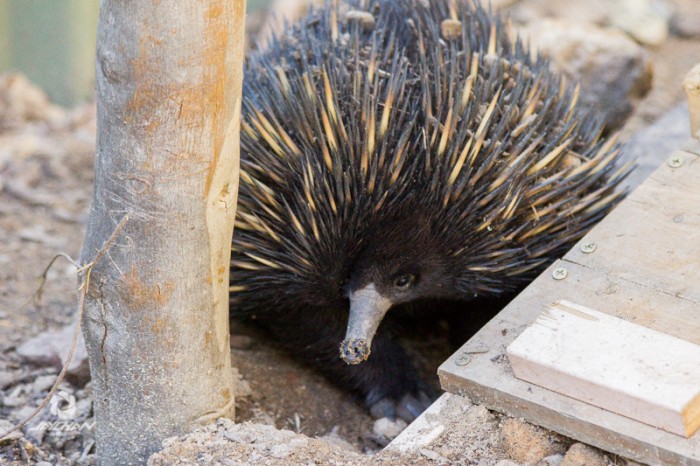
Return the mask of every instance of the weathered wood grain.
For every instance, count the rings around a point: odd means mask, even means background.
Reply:
[[[694,140],[675,153],[634,192],[561,260],[555,263],[445,363],[439,368],[441,383],[446,390],[467,396],[476,401],[620,455],[650,464],[700,465],[700,434],[686,439],[520,380],[515,378],[504,349],[536,319],[549,303],[564,299],[700,345],[700,191],[700,145]],[[552,273],[558,269],[565,269],[565,279],[555,280]]]
[[[534,323],[518,336],[507,348],[508,359],[516,376],[520,379],[679,435],[690,437],[700,425],[700,346],[678,338],[609,315],[605,313],[562,300],[549,306]]]

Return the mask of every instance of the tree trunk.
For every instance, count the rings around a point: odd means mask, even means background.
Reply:
[[[228,286],[230,249],[238,185],[239,129],[245,0],[149,1],[101,0],[98,26],[96,75],[98,119],[95,191],[81,261],[90,261],[126,214],[129,220],[110,250],[92,271],[83,322],[92,375],[97,425],[96,440],[98,457],[101,464],[143,464],[161,445],[161,440],[222,416],[233,417],[234,405],[228,329]]]

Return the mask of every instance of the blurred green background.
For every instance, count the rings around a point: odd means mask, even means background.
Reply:
[[[34,82],[44,89],[54,102],[64,105],[71,105],[91,97],[94,92],[94,60],[98,7],[98,0],[0,0],[0,72],[17,71],[24,73]],[[248,0],[248,12],[256,10],[267,4],[269,0]]]
[[[89,97],[93,93],[94,81],[94,57],[98,2],[94,0],[0,0],[0,72],[12,70],[23,72],[33,81],[46,90],[54,102],[66,105]]]

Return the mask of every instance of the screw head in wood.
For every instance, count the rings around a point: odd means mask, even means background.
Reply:
[[[682,157],[678,156],[675,156],[668,160],[668,165],[673,168],[677,168],[681,166],[681,164],[682,166],[684,161]]]
[[[566,278],[568,274],[568,270],[562,267],[558,267],[552,271],[552,277],[556,280],[562,280]]]
[[[455,364],[459,366],[464,366],[470,363],[472,358],[470,354],[464,352],[456,359]]]
[[[597,247],[596,243],[591,241],[588,241],[581,244],[580,249],[584,254],[589,254],[595,251]]]

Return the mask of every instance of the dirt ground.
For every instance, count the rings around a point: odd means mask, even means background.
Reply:
[[[16,349],[24,341],[43,332],[60,328],[73,322],[76,305],[76,275],[73,266],[62,260],[52,269],[40,303],[29,300],[38,284],[38,276],[56,253],[63,252],[76,259],[79,255],[92,191],[95,127],[94,103],[86,103],[71,109],[60,108],[48,102],[42,92],[18,75],[0,76],[0,431],[25,417],[47,393],[50,381],[58,372],[56,365],[31,365],[17,355]],[[316,451],[330,444],[343,446],[351,456],[337,458],[338,463],[363,463],[362,453],[376,453],[387,443],[387,438],[376,433],[373,420],[352,396],[337,389],[316,373],[291,359],[257,330],[234,325],[233,361],[243,380],[237,399],[237,422],[255,422],[254,431],[266,436],[266,425],[303,434],[312,438],[304,447]],[[653,60],[654,78],[652,90],[638,106],[623,132],[623,139],[628,139],[685,98],[679,82],[693,64],[700,61],[700,37],[681,37],[672,34],[661,45],[647,48]],[[94,442],[89,428],[79,432],[38,434],[25,428],[22,439],[0,441],[0,463],[94,464]],[[483,452],[473,451],[463,464],[518,464],[506,462],[517,458],[507,448],[514,443],[507,434],[506,421],[499,415],[473,407],[480,423],[491,427],[483,436],[483,445],[497,444],[498,448]],[[429,336],[407,336],[407,343],[425,377],[437,387],[436,366],[450,354],[442,330],[438,328]],[[84,419],[90,419],[90,385],[80,381],[64,382],[63,388],[84,403]],[[241,439],[237,426],[223,422],[210,428],[210,433]],[[280,461],[285,464],[306,464],[303,457],[281,456]],[[678,9],[691,9],[695,0],[671,2]],[[429,456],[400,459],[407,464],[422,464]],[[551,434],[551,444],[568,446],[571,442]],[[560,456],[567,451],[563,446],[546,453]],[[314,437],[326,437],[326,443],[316,445]],[[399,461],[386,452],[387,464]],[[49,415],[44,412],[30,427]],[[607,457],[607,465],[619,461]]]

